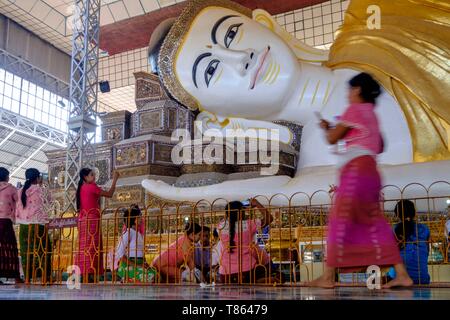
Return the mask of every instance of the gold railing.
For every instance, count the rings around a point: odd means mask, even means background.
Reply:
[[[300,193],[288,198],[281,194],[270,198],[257,197],[271,213],[274,219],[267,231],[258,226],[255,241],[248,241],[245,246],[242,237],[234,249],[239,252],[233,269],[230,262],[228,266],[223,265],[223,256],[219,256],[219,264],[212,265],[215,246],[212,234],[224,218],[226,201],[218,199],[212,203],[202,201],[195,204],[162,205],[158,208],[141,207],[142,214],[139,218],[139,228],[143,224],[143,259],[129,259],[127,268],[122,266],[115,253],[123,231],[122,211],[127,208],[103,209],[99,219],[81,219],[75,222],[69,219],[78,217],[74,214],[66,213],[49,225],[43,226],[30,225],[20,227],[19,238],[20,252],[26,284],[64,284],[73,280],[81,261],[85,262],[80,274],[82,283],[113,284],[122,284],[126,283],[156,285],[170,283],[176,285],[198,282],[195,273],[187,270],[189,264],[195,264],[206,282],[248,284],[271,284],[298,285],[318,277],[323,271],[326,255],[326,245],[327,219],[331,201],[318,202],[313,198],[319,194],[328,196],[328,192],[321,190],[310,196]],[[427,225],[430,231],[430,237],[425,244],[429,249],[428,266],[432,285],[450,285],[449,243],[445,233],[445,224],[450,218],[446,200],[450,198],[450,184],[442,182],[449,192],[434,192],[432,188],[436,183],[427,188],[417,184],[412,184],[398,191],[398,197],[380,200],[388,221],[393,225],[398,222],[392,210],[397,200],[406,199],[412,188],[423,188],[424,196],[407,198],[415,203],[418,212],[416,218],[419,223]],[[164,252],[183,235],[186,222],[195,222],[202,226],[207,226],[211,229],[210,245],[196,248],[192,242],[180,249],[171,251],[177,273],[175,279],[161,273],[161,265],[153,264],[154,259]],[[262,211],[256,210],[244,210],[249,221],[262,218]],[[219,277],[220,268],[238,270],[237,275],[226,277]],[[271,205],[275,197],[285,197],[287,206]],[[78,233],[83,223],[91,228],[80,237]],[[139,256],[137,248],[134,253],[128,250],[126,256]],[[296,196],[307,200],[297,206]],[[357,284],[358,280],[354,273],[350,283]],[[250,273],[243,272],[249,264],[253,267]],[[239,233],[250,226],[239,226]],[[338,270],[343,276],[346,270]],[[386,186],[384,191],[395,186]],[[228,244],[222,244],[227,251]],[[80,246],[80,238],[84,245]],[[135,247],[139,247],[136,239]]]

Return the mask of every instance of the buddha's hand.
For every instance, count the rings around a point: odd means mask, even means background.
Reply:
[[[206,136],[215,137],[219,136],[225,138],[231,135],[236,137],[240,136],[253,137],[257,139],[270,140],[278,140],[282,143],[288,144],[292,143],[293,135],[290,129],[281,125],[272,122],[259,120],[255,120],[233,117],[221,117],[206,111],[204,111],[198,115],[195,122],[196,128]]]
[[[197,129],[204,134],[215,135],[214,132],[221,131],[225,129],[230,128],[230,119],[225,117],[217,116],[216,115],[206,111],[202,111],[196,118],[195,123]]]

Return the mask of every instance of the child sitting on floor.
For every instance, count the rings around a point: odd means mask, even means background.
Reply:
[[[119,241],[116,251],[116,259],[120,259],[118,274],[122,280],[122,282],[144,283],[153,282],[156,272],[153,268],[152,270],[145,261],[144,252],[144,235],[138,228],[141,211],[137,205],[133,205],[130,209],[124,209],[124,224],[126,228],[123,232]]]

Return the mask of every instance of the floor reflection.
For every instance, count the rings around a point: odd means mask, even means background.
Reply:
[[[339,287],[330,290],[317,288],[297,287],[252,287],[220,286],[204,288],[197,286],[127,286],[89,285],[81,285],[81,289],[70,289],[62,285],[45,286],[33,285],[6,285],[0,286],[0,300],[86,300],[97,299],[120,300],[227,300],[359,300],[363,299],[380,300],[450,300],[450,288],[439,288],[417,287],[409,289],[372,290],[362,287]]]

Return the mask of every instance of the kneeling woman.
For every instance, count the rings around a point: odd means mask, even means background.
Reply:
[[[199,241],[200,238],[201,226],[196,223],[188,223],[185,227],[185,234],[169,245],[168,249],[162,253],[153,260],[152,265],[160,272],[161,282],[179,282],[181,278],[182,269],[187,267],[190,271],[195,269],[194,252],[194,244]]]
[[[267,226],[272,222],[273,218],[268,210],[261,205],[256,199],[252,199],[251,203],[251,207],[260,210],[263,214],[263,219],[246,219],[243,204],[238,201],[230,202],[226,207],[226,219],[219,223],[218,227],[220,238],[223,244],[221,250],[221,259],[219,271],[222,283],[258,283],[262,281],[266,282],[270,276],[270,259],[266,253],[261,250],[254,240],[259,228],[263,228]]]
[[[394,228],[394,232],[399,244],[400,253],[409,275],[415,284],[430,284],[430,275],[428,271],[429,241],[430,243],[430,229],[424,224],[419,223],[415,221],[416,211],[414,203],[409,200],[402,200],[397,203],[395,210],[396,216],[400,219],[400,223],[396,224]],[[396,273],[393,267],[391,268],[388,275],[392,279],[396,279]]]
[[[138,228],[141,212],[138,206],[134,205],[131,209],[124,209],[124,224],[126,227],[119,241],[116,251],[116,258],[120,260],[118,271],[118,275],[122,280],[122,282],[135,282],[145,283],[152,282],[156,273],[155,270],[150,268],[145,261],[144,250],[144,233]]]

